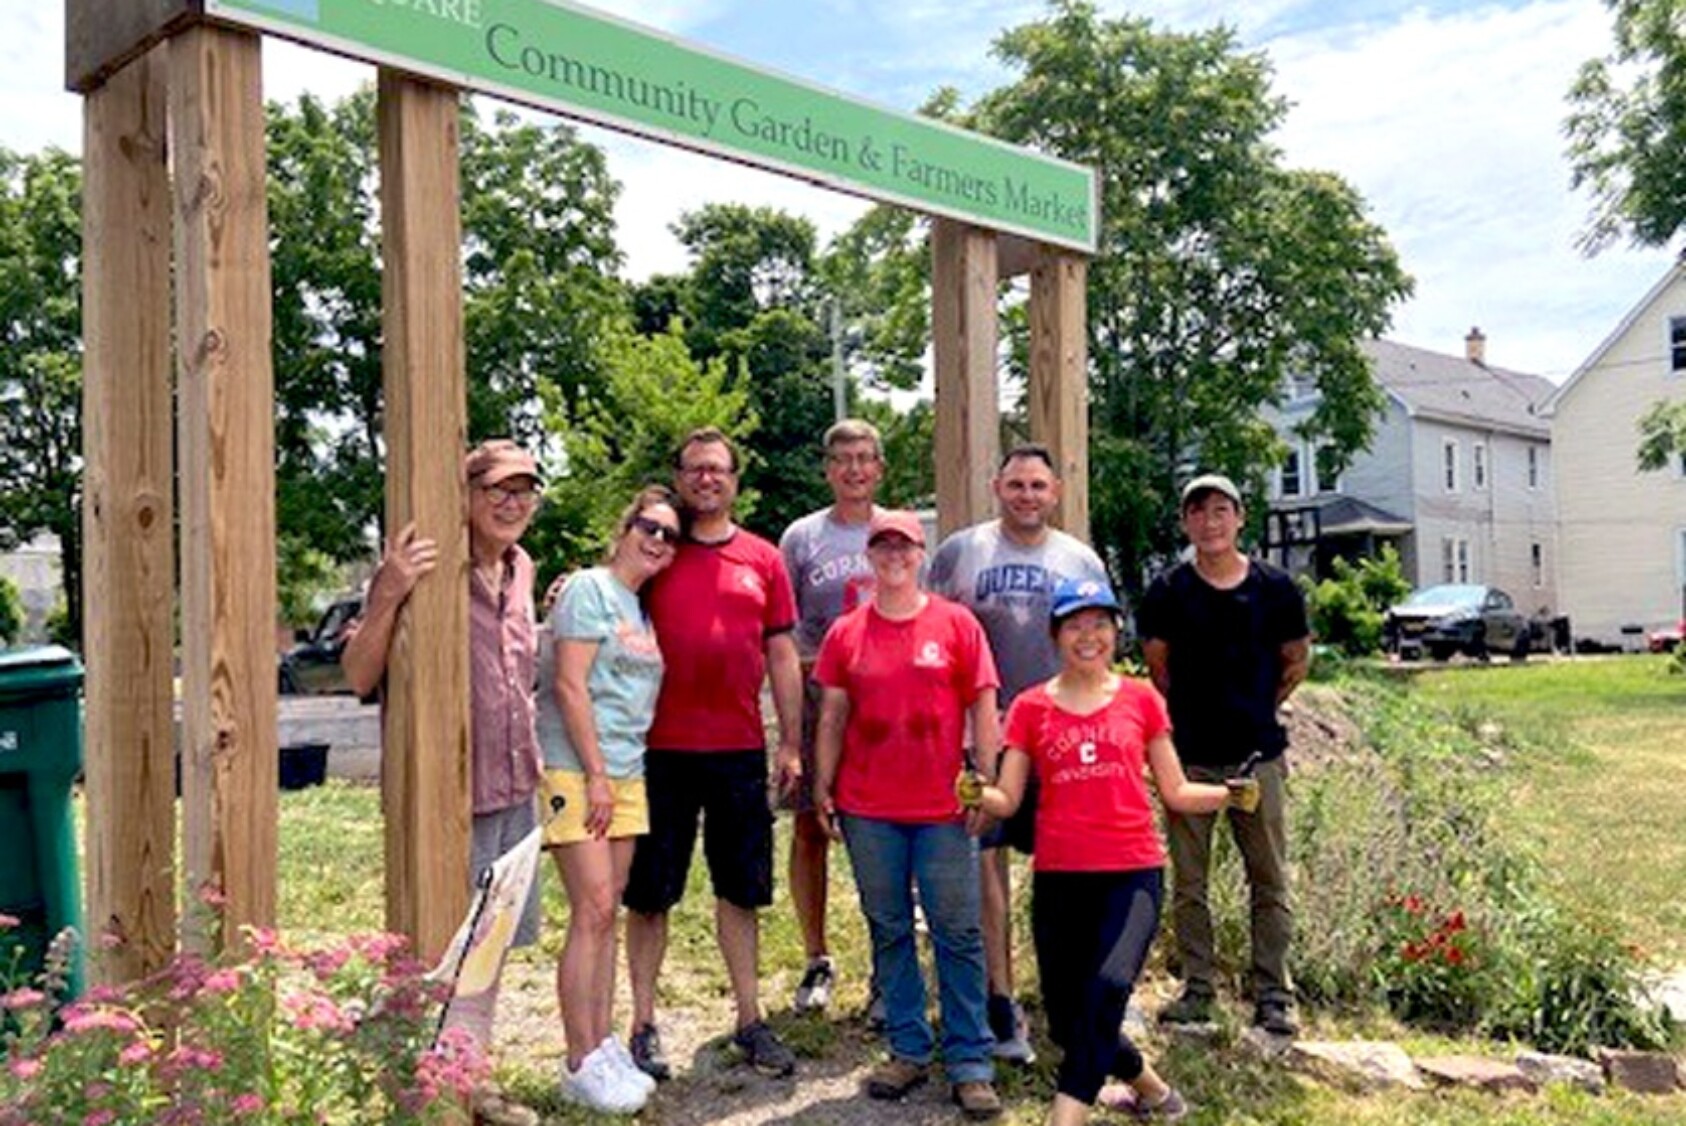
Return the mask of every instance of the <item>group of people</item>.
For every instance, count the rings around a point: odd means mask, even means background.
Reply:
[[[714,428],[687,434],[674,455],[672,487],[645,487],[625,510],[602,564],[568,576],[538,629],[531,560],[519,545],[543,486],[535,459],[511,441],[487,441],[468,454],[475,871],[534,828],[540,788],[566,800],[543,830],[571,906],[556,982],[567,1047],[560,1083],[565,1097],[599,1111],[634,1112],[672,1072],[657,1025],[657,992],[672,910],[683,897],[699,830],[715,901],[716,936],[735,1000],[734,1045],[758,1072],[788,1077],[797,1059],[765,1020],[759,992],[759,911],[773,903],[774,805],[794,811],[788,882],[808,959],[793,999],[797,1010],[826,1009],[838,974],[827,943],[829,845],[844,844],[872,944],[871,1014],[890,1050],[866,1081],[868,1097],[897,1100],[927,1080],[937,1059],[963,1116],[984,1121],[1000,1114],[994,1063],[1035,1058],[1013,974],[1009,848],[1033,854],[1032,925],[1048,1038],[1063,1050],[1050,1122],[1081,1123],[1099,1098],[1146,1118],[1180,1118],[1186,1104],[1120,1031],[1127,1001],[1158,928],[1165,857],[1144,775],[1150,771],[1167,814],[1175,939],[1185,989],[1161,1019],[1209,1021],[1216,991],[1206,874],[1215,819],[1226,812],[1251,885],[1253,1017],[1267,1033],[1293,1035],[1281,726],[1276,711],[1306,672],[1309,649],[1303,599],[1283,573],[1239,551],[1243,498],[1227,477],[1200,475],[1183,488],[1180,511],[1193,554],[1155,580],[1135,615],[1152,684],[1114,671],[1124,611],[1094,550],[1052,526],[1062,486],[1054,458],[1037,444],[1009,450],[991,480],[999,516],[949,536],[927,560],[926,530],[915,514],[877,506],[885,453],[872,425],[845,419],[821,443],[832,504],[791,524],[777,547],[733,522],[740,462],[732,440]],[[410,526],[392,537],[343,660],[354,689],[379,686],[399,606],[437,561],[437,546]],[[618,906],[623,906],[633,1010],[625,1042],[612,1029]],[[928,1018],[916,914],[934,949],[941,1041]],[[778,742],[770,757],[760,699],[770,684]]]

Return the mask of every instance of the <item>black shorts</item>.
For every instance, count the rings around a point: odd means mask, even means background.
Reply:
[[[979,839],[980,851],[1009,846],[1026,855],[1034,854],[1034,832],[1036,812],[1039,796],[1039,784],[1033,775],[1027,778],[1020,805],[1011,817],[993,824],[983,832]]]
[[[701,816],[704,852],[715,897],[744,909],[764,908],[772,903],[773,821],[768,802],[768,771],[766,750],[759,749],[723,752],[647,751],[645,759],[650,832],[638,839],[622,903],[629,909],[646,914],[665,913],[680,901],[685,890]]]

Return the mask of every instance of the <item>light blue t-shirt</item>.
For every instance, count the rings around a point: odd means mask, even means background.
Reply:
[[[563,639],[599,642],[586,680],[600,748],[609,776],[617,778],[643,777],[647,733],[652,721],[663,669],[662,657],[653,631],[636,594],[600,565],[570,576],[550,616],[548,637],[540,647],[537,729],[547,768],[579,771],[584,769],[566,731],[554,687],[557,643]]]

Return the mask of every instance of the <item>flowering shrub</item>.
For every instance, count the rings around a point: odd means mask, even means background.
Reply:
[[[0,1126],[183,1126],[371,1123],[416,1124],[447,1120],[488,1070],[475,1044],[449,1031],[434,1044],[441,988],[427,981],[397,935],[356,936],[333,948],[295,951],[271,930],[249,929],[244,959],[207,959],[183,953],[155,976],[122,989],[96,987],[82,998],[58,1005],[73,935],[57,938],[38,982],[24,982],[0,972],[0,1007],[8,1017],[0,1048]],[[16,922],[0,915],[0,944]]]
[[[1396,1015],[1402,1020],[1447,1028],[1466,1027],[1479,1017],[1488,1002],[1492,953],[1485,935],[1471,927],[1463,910],[1441,911],[1414,893],[1388,897],[1379,928],[1382,945],[1373,964],[1378,986]]]

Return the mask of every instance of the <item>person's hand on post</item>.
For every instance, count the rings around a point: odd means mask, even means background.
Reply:
[[[586,794],[588,806],[585,822],[586,831],[595,839],[602,839],[609,829],[613,815],[614,797],[610,782],[606,774],[596,773],[587,776]]]
[[[404,526],[395,536],[389,539],[377,577],[379,584],[386,588],[386,593],[395,601],[401,601],[408,596],[418,582],[436,568],[438,559],[438,545],[434,539],[417,536],[417,525],[412,521]]]

